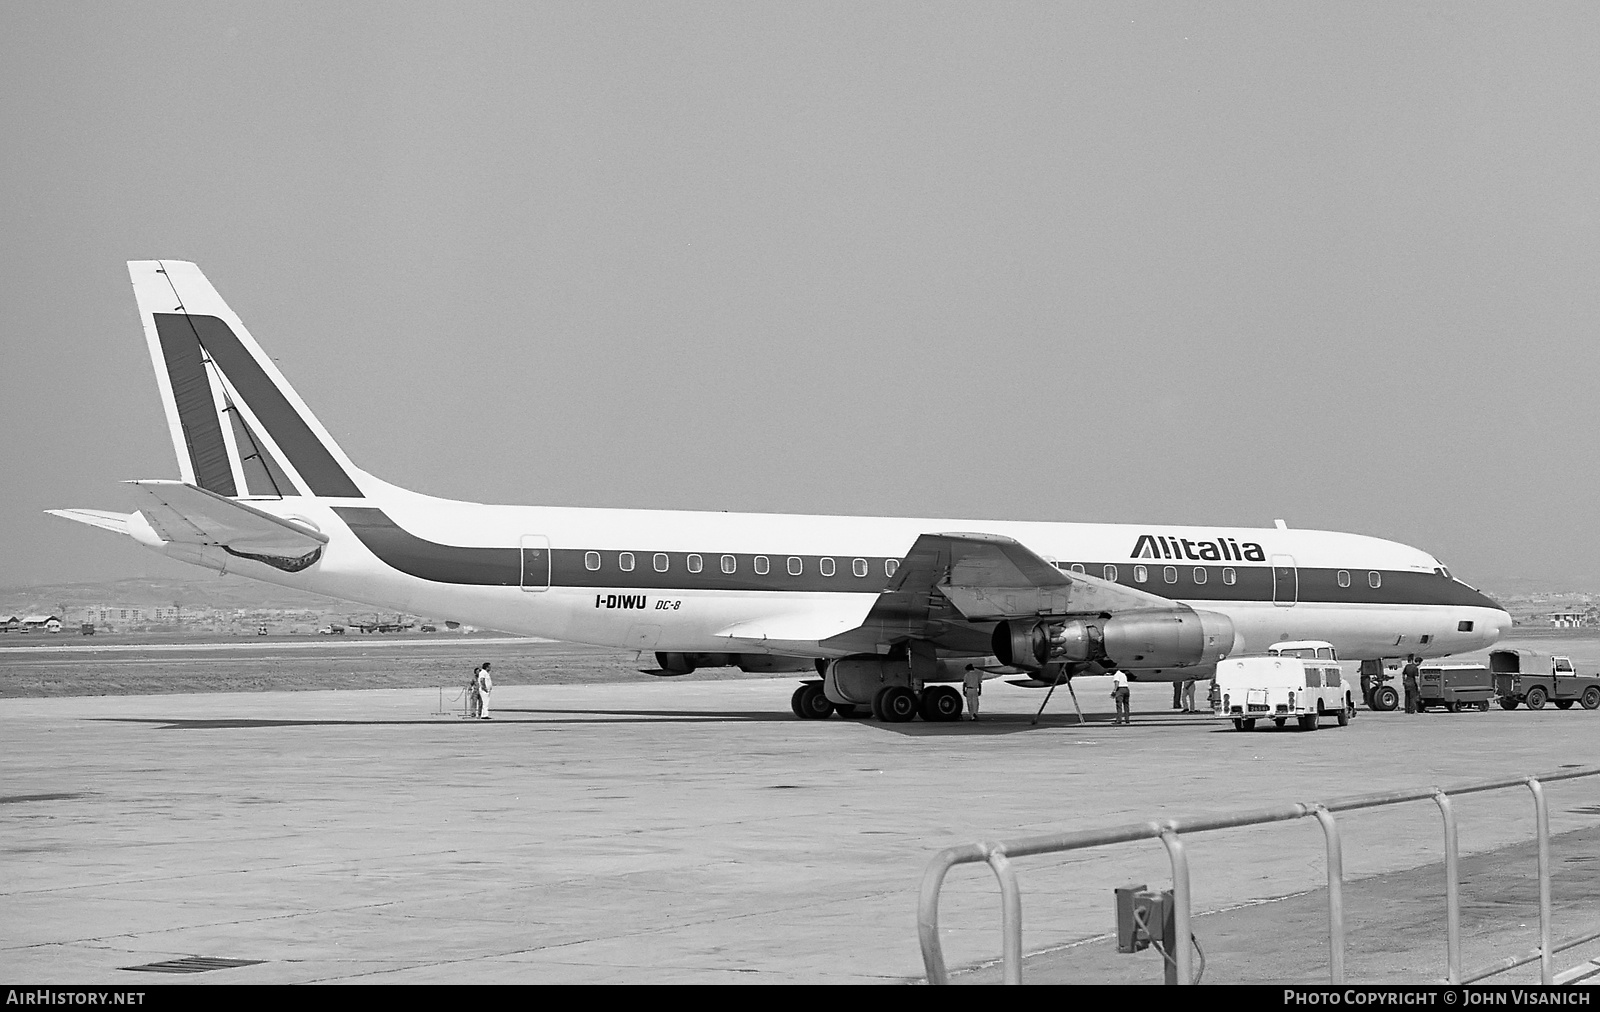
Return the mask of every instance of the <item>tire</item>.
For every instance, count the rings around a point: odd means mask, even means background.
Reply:
[[[1600,686],[1589,686],[1583,693],[1580,700],[1582,707],[1587,710],[1594,710],[1600,707]]]
[[[1343,727],[1348,726],[1355,713],[1355,709],[1353,701],[1347,699],[1347,706],[1337,712],[1337,718],[1338,726]]]
[[[939,722],[946,722],[958,720],[964,708],[964,702],[960,693],[947,686],[935,686],[925,690],[919,709],[924,720]]]
[[[1244,731],[1245,720],[1236,718],[1232,721],[1235,731]]]
[[[1477,703],[1477,709],[1481,712],[1487,712],[1489,709],[1489,703],[1486,699]]]
[[[886,722],[897,723],[910,721],[916,716],[919,708],[916,695],[908,688],[901,686],[890,686],[881,690],[875,699],[876,707],[880,714],[880,719]]]
[[[1374,709],[1381,712],[1388,712],[1396,709],[1400,701],[1398,692],[1392,686],[1383,685],[1373,691]]]
[[[807,688],[807,684],[802,684],[796,689],[791,698],[791,708],[795,716],[799,718],[805,719],[806,715],[802,705],[802,697],[805,693]]]
[[[820,720],[829,718],[834,710],[834,705],[825,695],[820,683],[809,682],[802,685],[792,698],[792,702],[800,716],[804,719]]]
[[[1527,706],[1532,710],[1541,710],[1545,705],[1548,695],[1544,688],[1540,686],[1535,686],[1527,692],[1526,700]]]
[[[1281,729],[1285,726],[1286,720],[1288,718],[1274,718],[1273,720],[1276,727]]]
[[[1449,713],[1459,713],[1461,709],[1461,706],[1459,702],[1451,702],[1446,705]]]
[[[1318,729],[1319,721],[1317,714],[1307,714],[1299,717],[1298,722],[1299,731],[1314,731]]]
[[[1256,722],[1254,718],[1246,718],[1236,722],[1240,730],[1247,732],[1254,730]]]
[[[1556,708],[1563,711],[1571,709],[1575,701],[1568,699],[1563,700],[1557,700],[1553,701]]]
[[[1519,704],[1519,700],[1515,697],[1505,696],[1501,696],[1498,701],[1501,708],[1508,711],[1515,710]]]

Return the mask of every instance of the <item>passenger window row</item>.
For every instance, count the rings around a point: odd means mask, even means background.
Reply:
[[[1139,585],[1150,581],[1149,567],[1135,564],[1132,568],[1133,582]],[[1167,584],[1177,584],[1180,574],[1180,567],[1164,566],[1161,570],[1162,581]],[[1193,567],[1191,579],[1196,586],[1208,583],[1210,572],[1209,567]],[[1221,579],[1224,584],[1230,586],[1236,585],[1238,577],[1235,567],[1221,567]],[[1119,566],[1107,564],[1102,567],[1102,578],[1109,582],[1119,582]],[[1377,571],[1369,571],[1366,578],[1370,588],[1379,589],[1382,583],[1382,574]],[[1337,575],[1338,586],[1345,589],[1351,586],[1351,573],[1347,570],[1338,570]],[[1085,564],[1080,563],[1066,564],[1056,563],[1057,569],[1065,566],[1073,573],[1086,574]]]
[[[651,565],[655,572],[666,573],[673,567],[670,553],[654,553],[651,557]],[[633,552],[622,552],[617,555],[617,568],[624,573],[633,572],[638,562]],[[729,575],[735,574],[739,567],[738,556],[724,553],[719,560],[721,573]],[[818,570],[823,577],[834,577],[838,571],[836,558],[823,557],[818,560]],[[702,573],[704,566],[703,556],[692,553],[684,557],[684,566],[690,574]],[[869,573],[869,561],[864,558],[853,558],[850,563],[850,571],[856,578],[866,578]],[[786,570],[790,576],[802,576],[806,567],[802,557],[792,556],[786,559]],[[757,575],[768,575],[771,569],[770,559],[765,554],[752,557],[752,568]],[[585,568],[592,572],[601,570],[603,562],[601,552],[587,551],[584,557]],[[888,558],[884,563],[884,575],[891,578],[898,569],[898,560]]]

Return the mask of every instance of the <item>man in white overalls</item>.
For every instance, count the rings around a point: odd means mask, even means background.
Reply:
[[[479,669],[477,675],[477,687],[481,702],[479,715],[480,719],[490,719],[490,699],[493,687],[489,662],[485,662]]]

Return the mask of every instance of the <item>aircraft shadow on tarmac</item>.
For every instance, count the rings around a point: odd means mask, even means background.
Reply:
[[[684,724],[770,722],[794,723],[796,719],[789,711],[682,711],[647,709],[599,709],[507,708],[499,709],[491,721],[469,721],[475,725],[533,725]],[[1028,714],[985,715],[980,721],[886,723],[868,717],[832,718],[835,724],[849,723],[911,737],[936,735],[991,736],[1036,730],[1084,728],[1094,730],[1116,726],[1111,714],[1090,714],[1082,724],[1074,714],[1042,716],[1036,725]],[[410,719],[140,718],[126,717],[92,718],[101,721],[155,725],[160,730],[199,730],[301,727],[394,726],[431,726],[469,723],[467,719],[453,713]],[[1136,717],[1131,727],[1194,726],[1195,721],[1177,714]]]

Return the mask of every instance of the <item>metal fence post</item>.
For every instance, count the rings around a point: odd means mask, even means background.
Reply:
[[[986,860],[1000,881],[1002,899],[1004,983],[1010,985],[1020,985],[1022,981],[1022,919],[1020,889],[1015,873],[1003,849],[998,846],[989,846]]]
[[[1447,981],[1452,984],[1458,983],[1461,976],[1459,924],[1459,887],[1457,830],[1450,799],[1442,790],[1436,789],[1433,795],[1442,815],[1444,827],[1447,916]]]
[[[1342,899],[1342,852],[1340,834],[1333,816],[1322,804],[1316,804],[1312,810],[1326,835],[1329,917],[1330,983],[1341,984],[1345,979],[1345,948]]]
[[[1541,984],[1548,985],[1553,984],[1551,887],[1548,808],[1540,782],[1531,776],[1526,782],[1533,794],[1536,811],[1536,828],[1538,852],[1539,902],[1540,922],[1540,962]]]
[[[1161,831],[1160,838],[1168,852],[1172,867],[1175,914],[1175,926],[1177,953],[1168,954],[1174,959],[1178,984],[1185,985],[1193,984],[1190,954],[1191,950],[1190,909],[1191,897],[1189,868],[1183,843],[1170,823]]]

